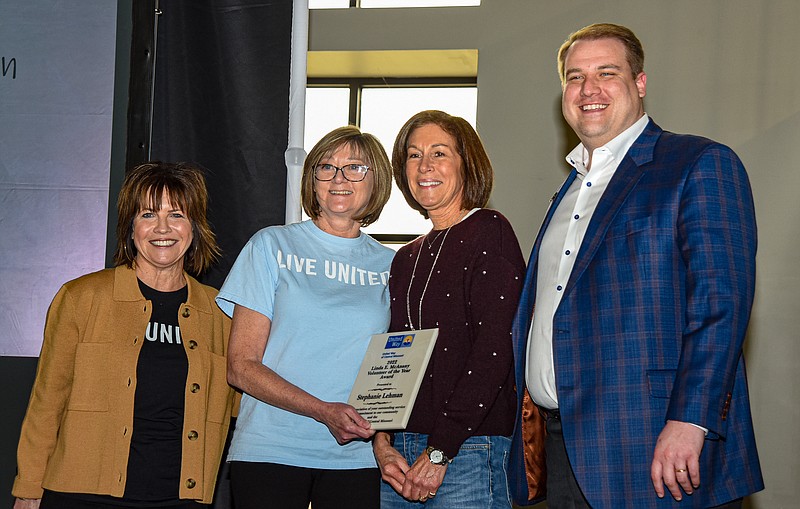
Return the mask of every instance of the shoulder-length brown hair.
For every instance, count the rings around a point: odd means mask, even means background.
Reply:
[[[139,165],[126,174],[117,202],[118,222],[116,231],[117,237],[117,245],[114,261],[115,265],[125,265],[131,269],[134,265],[137,252],[133,239],[133,222],[136,215],[143,209],[160,210],[162,197],[166,193],[171,203],[181,209],[192,224],[193,238],[192,243],[184,257],[184,270],[197,275],[208,269],[221,253],[207,219],[208,194],[204,176],[201,170],[189,163],[168,163],[154,161]]]
[[[369,166],[373,173],[373,189],[369,202],[362,212],[353,217],[353,220],[360,222],[361,226],[367,226],[375,222],[379,217],[390,196],[392,173],[388,157],[381,143],[375,136],[361,131],[358,127],[350,125],[335,129],[327,134],[315,144],[305,159],[301,184],[301,200],[302,206],[307,215],[313,219],[317,219],[320,214],[320,206],[314,191],[315,178],[314,173],[316,165],[324,158],[329,156],[341,147],[348,147]]]
[[[392,163],[395,182],[410,206],[421,213],[427,220],[428,216],[427,210],[415,200],[410,190],[406,173],[406,164],[408,153],[408,140],[415,129],[432,124],[436,125],[454,138],[457,151],[462,160],[462,174],[464,181],[463,193],[461,207],[466,210],[485,207],[488,202],[493,184],[493,170],[488,156],[477,132],[465,119],[436,110],[426,110],[413,115],[398,132],[393,148]]]

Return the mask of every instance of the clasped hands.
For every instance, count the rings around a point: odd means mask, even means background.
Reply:
[[[384,481],[388,483],[395,491],[409,501],[419,501],[423,502],[435,496],[443,481],[448,465],[436,465],[431,463],[426,453],[422,453],[410,467],[405,459],[391,444],[388,433],[379,433],[374,437],[373,450]]]

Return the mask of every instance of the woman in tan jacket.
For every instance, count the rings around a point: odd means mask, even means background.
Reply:
[[[213,302],[217,291],[196,281],[186,271],[199,273],[208,268],[220,251],[206,219],[207,193],[202,172],[186,164],[145,163],[127,174],[118,201],[116,268],[88,274],[63,285],[49,308],[37,374],[21,433],[18,454],[18,472],[12,491],[17,509],[57,507],[61,509],[135,507],[183,508],[200,507],[211,502],[235,397],[226,380],[226,355],[230,321]]]

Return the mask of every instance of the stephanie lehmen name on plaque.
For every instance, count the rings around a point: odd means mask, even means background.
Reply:
[[[363,417],[371,422],[373,429],[380,430],[405,429],[409,419],[420,386],[438,334],[438,328],[373,335],[363,361],[348,401]]]

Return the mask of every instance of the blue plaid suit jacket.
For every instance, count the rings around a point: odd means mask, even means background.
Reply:
[[[592,508],[708,508],[764,489],[751,420],[742,346],[749,319],[755,284],[756,229],[751,189],[743,165],[731,149],[707,139],[665,132],[651,120],[619,165],[592,218],[553,322],[553,346],[557,390],[567,452],[579,484]],[[656,440],[667,420],[691,422],[710,429],[700,458],[701,487],[678,504],[669,494],[658,500],[649,477]],[[538,249],[553,213],[575,175],[574,170],[554,199],[535,242],[514,327],[516,381],[520,402],[523,394],[526,344],[534,308]],[[509,473],[516,503],[528,504],[518,415]]]

